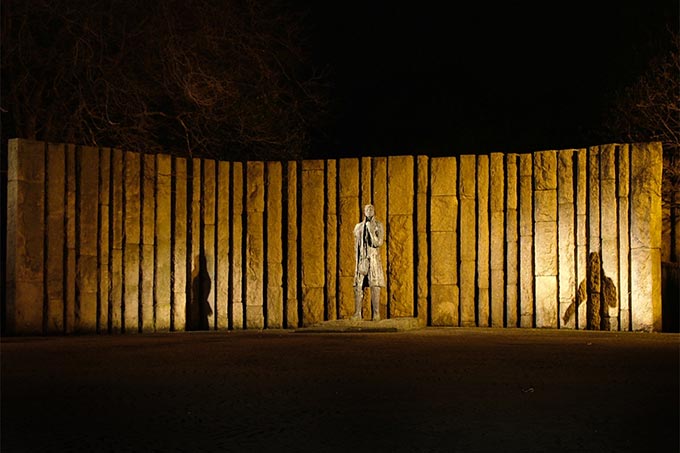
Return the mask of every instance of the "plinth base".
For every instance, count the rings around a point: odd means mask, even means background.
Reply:
[[[379,321],[361,320],[343,319],[327,321],[310,326],[297,329],[295,332],[302,333],[334,333],[377,332],[394,332],[418,329],[426,327],[425,321],[417,318],[404,317],[400,318],[383,319]]]

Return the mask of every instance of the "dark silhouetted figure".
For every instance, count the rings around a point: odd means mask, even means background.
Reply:
[[[187,305],[186,330],[210,330],[209,318],[214,313],[207,299],[211,290],[211,279],[207,267],[207,260],[204,254],[200,253],[196,258],[197,265],[194,266],[194,272],[192,278],[192,295],[190,303]]]

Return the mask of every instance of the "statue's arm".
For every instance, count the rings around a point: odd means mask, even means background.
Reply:
[[[369,233],[371,237],[372,246],[376,248],[382,246],[384,241],[384,229],[382,223],[377,221],[372,222],[372,228],[369,229]]]

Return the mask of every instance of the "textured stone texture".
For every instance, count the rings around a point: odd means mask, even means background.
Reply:
[[[154,313],[154,297],[155,265],[154,255],[155,241],[155,207],[157,202],[156,197],[156,156],[151,154],[142,154],[142,193],[141,197],[142,207],[142,260],[140,268],[141,278],[141,289],[140,287],[142,314],[141,323],[143,332],[149,332],[155,330]]]
[[[459,190],[460,198],[460,263],[459,274],[460,296],[460,325],[464,327],[474,326],[476,322],[475,303],[475,288],[477,228],[476,201],[476,156],[460,156],[459,160],[460,168]]]
[[[124,152],[124,235],[123,260],[124,270],[123,319],[125,332],[130,333],[139,331],[139,306],[140,296],[139,292],[140,276],[141,204],[140,176],[141,166],[141,154],[134,152]]]
[[[629,231],[629,183],[630,161],[630,147],[622,144],[617,155],[618,176],[617,197],[619,209],[618,226],[618,235],[619,279],[618,283],[619,307],[619,324],[620,330],[627,331],[631,330],[630,319],[630,288],[629,284],[630,266],[629,256],[630,254]]]
[[[610,278],[615,283],[614,291],[618,292],[616,288],[619,284],[618,231],[618,212],[616,180],[616,156],[619,152],[619,147],[615,145],[603,145],[601,149],[600,187],[601,223],[601,254],[603,277]],[[618,294],[615,295],[617,302],[614,306],[607,304],[605,309],[609,318],[608,323],[611,330],[618,330],[619,313]]]
[[[46,254],[47,316],[47,334],[64,333],[64,278],[65,274],[64,261],[65,256],[64,245],[65,227],[64,223],[65,213],[65,145],[49,144],[47,148],[47,174],[46,187],[47,193]]]
[[[455,157],[431,159],[430,243],[431,260],[430,265],[431,293],[431,324],[439,326],[459,326],[459,309],[457,232],[458,216],[457,181],[457,161]]]
[[[661,143],[635,144],[631,146],[630,212],[631,292],[631,322],[633,330],[661,330],[661,254],[660,250],[661,234],[661,198],[662,152]]]
[[[298,254],[298,235],[297,214],[298,210],[297,195],[298,180],[297,179],[297,162],[287,162],[286,167],[287,184],[286,191],[287,207],[287,236],[286,281],[285,326],[289,328],[297,327],[299,323],[298,306],[298,264],[297,260]]]
[[[201,204],[202,224],[202,243],[201,245],[206,262],[207,271],[210,278],[210,285],[206,288],[202,289],[207,296],[207,302],[208,308],[203,316],[208,318],[208,325],[209,329],[216,329],[216,284],[217,280],[216,275],[216,246],[215,239],[216,227],[215,223],[216,215],[216,170],[217,166],[215,160],[203,160]]]
[[[216,219],[216,234],[217,238],[216,251],[216,262],[215,307],[217,326],[218,330],[227,329],[229,325],[229,317],[230,264],[229,260],[230,250],[230,231],[229,226],[230,210],[231,206],[230,201],[230,163],[226,162],[219,162],[217,168],[217,179],[216,194],[217,198]]]
[[[416,162],[417,167],[416,186],[416,277],[417,289],[416,316],[426,324],[428,319],[428,300],[429,294],[428,269],[429,265],[428,242],[428,213],[429,167],[429,158],[426,156],[418,156]]]
[[[77,228],[76,224],[77,220],[76,199],[76,173],[77,169],[76,160],[76,151],[75,146],[69,145],[66,150],[66,257],[65,268],[66,276],[65,283],[66,287],[65,308],[65,317],[64,321],[66,333],[73,333],[75,325],[76,305],[76,234]]]
[[[559,288],[559,313],[558,326],[565,328],[575,328],[575,317],[571,316],[565,319],[565,315],[568,309],[574,301],[576,296],[576,265],[575,256],[576,244],[575,240],[576,234],[573,174],[573,150],[563,150],[558,153],[558,234],[559,258],[558,262]]]
[[[123,190],[124,186],[123,155],[123,151],[116,149],[112,149],[111,160],[111,216],[110,220],[111,224],[112,245],[111,252],[111,286],[109,328],[111,333],[119,333],[122,329],[123,281],[123,249],[122,245],[123,239]]]
[[[414,218],[414,160],[412,156],[390,156],[388,160],[388,172],[387,176],[388,194],[387,246],[389,263],[387,267],[387,277],[390,282],[389,291],[388,313],[390,317],[414,317],[414,255]]]
[[[489,156],[480,154],[477,158],[477,204],[476,208],[477,212],[477,261],[476,259],[477,270],[476,281],[477,325],[481,327],[486,327],[490,325],[490,240],[489,234],[490,234],[489,214],[490,209],[489,200]]]
[[[519,284],[520,304],[519,309],[520,327],[534,327],[534,288],[533,229],[533,217],[532,158],[532,154],[519,154],[519,161]]]
[[[588,235],[589,253],[595,252],[600,253],[601,248],[600,241],[601,238],[600,233],[600,151],[599,147],[590,147],[588,150],[588,184],[587,188],[589,200],[588,209]]]
[[[325,195],[324,178],[324,162],[319,160],[310,160],[302,163],[302,212],[301,236],[302,240],[302,279],[303,297],[302,301],[303,311],[302,326],[308,326],[324,320],[325,259],[324,252],[325,227],[323,214],[324,210]]]
[[[384,223],[387,219],[387,158],[383,157],[376,157],[372,159],[373,182],[372,180],[373,202],[377,218]],[[387,317],[387,303],[390,284],[389,278],[386,281],[386,288],[381,291],[380,298],[380,314],[383,319]],[[381,262],[387,267],[387,247],[385,243],[380,249]],[[390,228],[387,224],[384,228]]]
[[[244,235],[243,226],[243,221],[244,209],[243,205],[244,185],[244,171],[243,164],[235,161],[232,165],[232,186],[233,190],[232,197],[232,226],[231,237],[232,241],[231,256],[232,260],[230,266],[232,274],[230,279],[232,292],[231,299],[232,304],[231,311],[232,315],[231,326],[235,329],[243,329],[245,325],[244,321],[243,280],[244,265],[243,248]]]
[[[191,171],[187,171],[190,177],[189,184],[191,193],[190,202],[190,214],[188,214],[189,226],[189,233],[188,254],[190,262],[189,267],[192,273],[188,277],[187,315],[185,328],[188,330],[198,330],[202,325],[201,312],[203,283],[208,281],[201,277],[201,260],[205,257],[205,253],[202,248],[201,239],[201,213],[202,209],[201,205],[202,189],[203,184],[202,179],[202,162],[199,158],[194,158],[189,161],[191,165]]]
[[[98,199],[99,209],[98,248],[98,273],[97,322],[97,332],[102,333],[108,331],[108,322],[110,295],[110,241],[110,187],[111,153],[110,148],[101,148],[99,151],[99,172],[98,176],[99,182],[99,195]],[[63,174],[60,183],[63,186]]]
[[[339,277],[340,281],[338,297],[340,310],[339,318],[349,318],[354,311],[353,281],[355,265],[353,230],[356,223],[360,221],[359,194],[359,161],[355,159],[339,159],[338,163],[339,193],[338,219],[339,223]]]
[[[99,154],[97,149],[92,147],[82,147],[76,150],[77,166],[77,231],[76,254],[76,296],[75,331],[91,333],[96,332],[97,322],[97,295],[98,291],[97,278],[97,248],[98,226],[98,182]]]
[[[586,271],[588,251],[588,234],[589,230],[587,222],[587,215],[588,211],[587,206],[588,199],[587,184],[587,149],[580,149],[575,152],[576,156],[575,161],[576,192],[575,196],[576,210],[576,280],[579,287],[586,282]],[[586,303],[581,303],[575,311],[575,318],[574,323],[576,328],[581,329],[586,329]],[[574,303],[578,302],[575,298]]]
[[[267,279],[266,296],[267,313],[266,322],[268,328],[282,328],[284,319],[283,312],[283,253],[282,230],[282,164],[278,162],[266,162],[266,229],[267,233],[266,240],[266,255],[267,259],[266,266]]]
[[[553,151],[534,152],[534,189],[534,258],[535,292],[536,296],[535,309],[536,327],[551,327],[555,329],[558,325],[557,316],[558,298],[557,285],[558,265],[557,192],[557,153]]]
[[[506,286],[505,304],[506,316],[505,323],[506,327],[518,327],[518,309],[519,301],[518,297],[519,289],[519,264],[518,199],[518,186],[519,182],[518,167],[518,154],[508,154],[506,157],[506,215],[505,219],[506,231],[506,250],[505,254]]]
[[[334,320],[338,318],[337,281],[337,277],[338,273],[337,264],[338,257],[337,252],[338,241],[337,234],[338,218],[337,211],[337,160],[328,160],[326,163],[325,176],[326,180],[325,199],[326,209],[325,232],[326,237],[325,256],[325,277],[326,285],[325,289],[326,311],[329,320]]]
[[[372,157],[362,157],[360,160],[360,173],[361,171],[360,181],[361,205],[363,213],[363,207],[367,204],[373,204],[372,177]]]
[[[263,301],[264,247],[264,227],[263,222],[264,202],[264,162],[247,162],[246,167],[247,174],[246,201],[246,213],[247,229],[245,233],[246,247],[245,265],[246,279],[246,318],[247,328],[264,328],[263,309]]]
[[[489,200],[490,222],[489,240],[490,248],[490,313],[491,327],[503,327],[504,323],[505,287],[505,278],[504,263],[506,250],[505,249],[505,184],[504,155],[500,153],[491,153],[490,158],[490,187]]]
[[[156,241],[154,281],[155,330],[164,332],[170,330],[171,300],[171,226],[172,222],[171,197],[171,191],[172,165],[171,156],[160,154],[156,156],[157,178],[155,201],[155,233]]]
[[[187,285],[187,211],[188,207],[187,190],[187,168],[186,159],[173,157],[174,178],[174,189],[171,202],[173,206],[173,232],[174,236],[173,247],[171,251],[172,256],[173,278],[171,313],[171,329],[176,330],[184,330],[186,321]]]
[[[39,334],[43,333],[44,270],[43,263],[45,258],[43,245],[45,228],[44,221],[45,199],[45,143],[25,140],[10,140],[8,153],[7,228],[7,328],[10,333],[22,333]]]

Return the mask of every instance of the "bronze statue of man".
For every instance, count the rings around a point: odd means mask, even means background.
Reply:
[[[364,208],[364,220],[354,226],[354,246],[356,262],[355,267],[354,289],[355,299],[355,312],[352,319],[358,320],[362,318],[362,309],[364,288],[370,287],[371,296],[372,318],[375,322],[380,320],[379,302],[380,298],[380,289],[385,286],[383,270],[379,250],[384,241],[384,227],[375,217],[374,205],[368,204]]]

